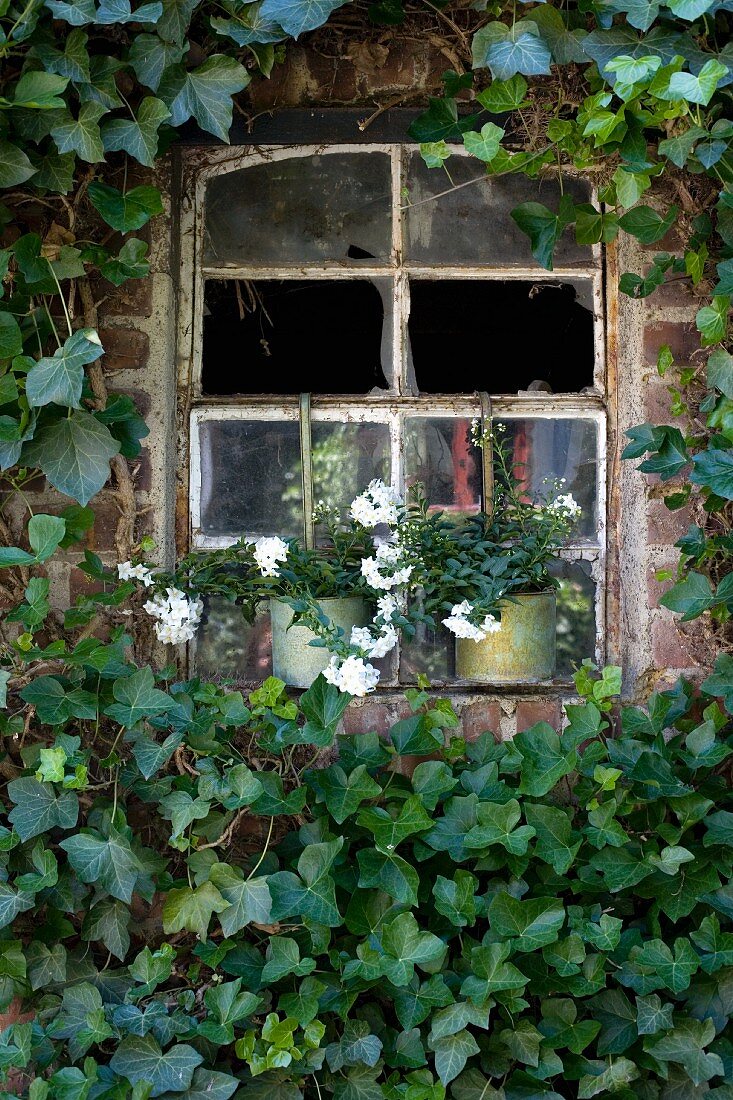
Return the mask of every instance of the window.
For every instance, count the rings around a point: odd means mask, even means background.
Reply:
[[[193,168],[191,223],[183,225],[182,356],[190,434],[189,485],[191,547],[223,546],[243,535],[300,535],[305,521],[301,483],[300,394],[310,394],[313,494],[343,508],[375,476],[403,489],[419,479],[432,503],[455,515],[479,512],[482,506],[479,456],[469,442],[470,422],[480,411],[480,392],[490,393],[495,419],[503,422],[530,494],[548,478],[562,478],[583,508],[583,522],[558,562],[559,677],[566,680],[574,661],[602,646],[605,491],[605,414],[601,250],[561,241],[552,274],[540,269],[509,213],[516,203],[538,198],[551,207],[559,195],[559,182],[516,177],[484,178],[481,164],[456,152],[446,173],[427,169],[414,146],[353,146],[207,151],[207,165]],[[209,601],[195,659],[199,669],[254,681],[269,673],[268,617],[265,608],[253,627],[246,627],[235,608]],[[438,681],[451,679],[450,645],[442,634],[421,633],[394,660],[391,683],[412,682],[422,670]],[[586,182],[568,177],[561,184],[580,202],[590,198]]]

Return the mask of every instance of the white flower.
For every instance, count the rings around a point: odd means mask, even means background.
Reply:
[[[389,593],[377,598],[378,617],[381,617],[385,623],[389,623],[395,615],[403,610],[403,600],[393,594]]]
[[[376,547],[374,556],[361,560],[361,572],[371,587],[378,590],[388,590],[408,582],[413,570],[413,565],[405,565],[402,557],[403,551],[399,544],[380,542]]]
[[[501,629],[501,623],[491,613],[485,617],[480,627],[475,625],[470,621],[469,617],[474,608],[469,601],[465,600],[452,607],[450,616],[441,621],[456,637],[470,639],[476,641],[482,641],[490,633],[495,633]]]
[[[354,626],[351,631],[350,644],[355,647],[367,650],[371,646],[373,639],[369,629],[365,627]]]
[[[367,655],[375,660],[385,656],[396,646],[398,638],[397,632],[392,625],[386,625],[381,631],[379,636],[373,639]]]
[[[369,664],[362,658],[352,655],[342,661],[336,656],[332,656],[329,664],[324,671],[324,676],[327,681],[333,684],[342,692],[355,696],[361,697],[374,690],[379,680],[379,671]]]
[[[153,576],[151,570],[146,566],[142,564],[133,565],[131,561],[121,563],[117,565],[118,579],[123,580],[133,579],[141,581],[147,587],[153,582]]]
[[[203,607],[203,601],[195,596],[190,597],[178,589],[170,587],[166,589],[166,595],[158,594],[151,600],[144,603],[144,610],[157,620],[154,629],[158,640],[167,644],[178,644],[192,640],[199,624]]]
[[[287,559],[288,551],[287,543],[283,539],[276,537],[261,537],[254,543],[254,558],[263,577],[279,577],[279,569],[278,562],[283,562]]]
[[[575,500],[571,493],[557,496],[548,506],[548,510],[555,513],[561,513],[572,519],[576,518],[582,513],[582,509]]]
[[[401,503],[401,499],[394,488],[386,485],[379,479],[372,480],[367,489],[353,500],[350,509],[350,516],[363,527],[371,528],[380,524],[395,525],[398,520],[398,507]]]

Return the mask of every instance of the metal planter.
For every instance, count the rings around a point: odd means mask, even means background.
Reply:
[[[542,682],[554,678],[556,662],[556,595],[554,589],[542,592],[521,594],[512,597],[517,602],[508,602],[502,607],[501,630],[488,636],[481,642],[465,639],[456,639],[456,674],[459,679],[493,684]]]
[[[272,653],[273,675],[295,688],[308,688],[329,663],[331,655],[327,649],[308,645],[316,637],[308,628],[301,626],[289,627],[294,615],[292,608],[286,603],[272,598],[270,602],[272,633]],[[353,626],[367,626],[371,620],[370,609],[366,601],[359,597],[325,598],[318,601],[321,609],[333,625],[342,629],[348,642]]]

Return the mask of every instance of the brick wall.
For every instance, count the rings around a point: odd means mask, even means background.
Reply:
[[[689,508],[670,513],[661,499],[670,488],[636,473],[632,464],[619,462],[625,430],[642,419],[669,421],[667,387],[674,379],[659,379],[655,365],[660,345],[670,345],[678,366],[694,362],[698,344],[694,323],[697,302],[687,283],[674,281],[645,303],[616,297],[613,288],[621,270],[641,271],[651,258],[626,240],[618,254],[609,249],[608,344],[609,377],[616,396],[609,427],[611,517],[608,616],[613,626],[607,658],[625,666],[627,696],[644,696],[650,687],[683,671],[690,673],[709,662],[707,639],[699,623],[682,627],[657,603],[663,587],[655,573],[676,563],[674,544],[691,519]],[[95,287],[104,355],[103,365],[109,390],[133,394],[151,429],[140,458],[131,464],[138,510],[136,537],[151,532],[159,545],[161,558],[171,560],[175,522],[177,466],[176,332],[175,217],[178,200],[173,193],[169,163],[164,163],[154,178],[167,197],[169,209],[154,225],[151,240],[152,275],[118,289],[102,282]],[[298,46],[290,50],[288,63],[276,69],[271,81],[252,84],[250,106],[259,111],[304,104],[363,103],[388,106],[397,94],[416,103],[435,87],[447,62],[441,44],[427,40],[396,48],[378,41],[351,48],[349,56],[338,61]],[[488,729],[504,739],[539,720],[560,721],[560,700],[541,693],[521,696],[465,694],[455,696],[464,735],[473,738]],[[404,702],[395,693],[353,705],[344,720],[347,731],[383,730],[406,711]],[[97,519],[86,543],[108,562],[115,563],[116,496],[108,487],[93,501]],[[74,549],[51,563],[53,601],[63,607],[90,588],[75,564],[80,555]],[[35,510],[58,510],[64,505],[41,480],[28,495]],[[185,528],[185,496],[179,493],[179,508]],[[677,242],[664,241],[667,250]]]

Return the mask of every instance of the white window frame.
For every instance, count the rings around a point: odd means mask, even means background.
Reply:
[[[546,394],[492,395],[493,419],[582,419],[595,423],[597,434],[597,538],[572,540],[559,554],[565,561],[589,561],[595,589],[596,661],[603,661],[606,646],[607,558],[607,423],[609,416],[606,381],[603,250],[599,244],[590,249],[590,263],[556,267],[550,274],[533,262],[528,248],[518,264],[419,264],[403,258],[406,208],[402,200],[403,168],[406,153],[418,149],[413,144],[349,143],[185,151],[183,157],[183,185],[180,209],[180,261],[178,353],[180,447],[179,500],[188,506],[188,521],[184,539],[179,525],[179,550],[215,548],[232,544],[235,538],[206,535],[201,528],[201,459],[198,428],[207,421],[266,420],[299,421],[298,395],[204,396],[202,390],[204,288],[207,280],[391,279],[393,284],[392,373],[387,378],[389,389],[377,395],[312,395],[311,417],[314,422],[376,422],[389,424],[393,484],[401,489],[404,473],[402,424],[405,417],[473,417],[481,414],[478,395],[412,395],[408,386],[408,351],[409,281],[417,279],[479,279],[485,281],[590,282],[592,288],[595,350],[593,384],[580,394]],[[391,157],[392,240],[390,256],[380,261],[234,264],[204,264],[204,218],[206,186],[211,179],[248,167],[297,156],[381,152]],[[435,169],[436,181],[450,182]],[[453,155],[466,155],[458,145]],[[384,686],[397,686],[395,681],[383,681]]]

